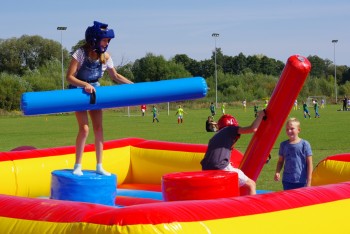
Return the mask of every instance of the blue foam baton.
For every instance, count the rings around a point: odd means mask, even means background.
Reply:
[[[196,99],[201,98],[206,96],[208,88],[205,79],[201,77],[195,77],[191,78],[185,78],[130,84],[96,87],[95,97],[80,88],[76,89],[59,90],[36,92],[27,92],[22,94],[21,103],[21,109],[25,115],[34,115],[58,113],[100,109],[139,105],[144,104],[149,104]]]

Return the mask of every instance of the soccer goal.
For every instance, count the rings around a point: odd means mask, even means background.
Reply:
[[[314,103],[313,102],[314,100],[318,100],[317,101],[320,107],[325,107],[326,105],[326,96],[309,96],[306,101],[307,106],[309,107],[313,107]]]

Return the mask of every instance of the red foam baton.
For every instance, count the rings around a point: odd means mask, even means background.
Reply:
[[[280,132],[286,119],[288,116],[298,95],[302,88],[311,69],[311,65],[307,58],[299,55],[292,55],[288,60],[283,70],[280,78],[274,90],[266,110],[267,120],[262,121],[257,131],[253,136],[244,155],[242,162],[241,160],[240,168],[248,177],[255,181],[256,181],[263,167]],[[246,194],[246,191],[241,191],[242,195]]]

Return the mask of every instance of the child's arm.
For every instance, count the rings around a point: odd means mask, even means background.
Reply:
[[[276,181],[280,181],[281,175],[280,177],[280,172],[282,169],[284,162],[284,157],[280,156],[279,157],[276,168],[274,179]]]
[[[312,157],[311,155],[306,158],[307,168],[307,187],[311,186],[312,176],[313,168],[313,164]]]
[[[239,127],[238,133],[241,134],[246,134],[256,132],[263,118],[266,114],[265,115],[265,111],[261,111],[257,112],[257,117],[250,126],[246,127]]]

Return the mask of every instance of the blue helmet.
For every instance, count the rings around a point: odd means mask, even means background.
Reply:
[[[113,29],[108,29],[108,24],[106,24],[96,21],[94,21],[94,25],[87,28],[85,34],[85,39],[88,44],[90,44],[97,53],[104,53],[107,49],[108,45],[104,48],[100,48],[100,41],[105,38],[107,38],[111,39],[115,37]]]

